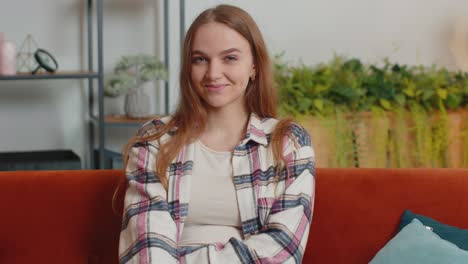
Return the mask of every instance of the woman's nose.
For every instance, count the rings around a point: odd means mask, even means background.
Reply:
[[[215,60],[213,60],[209,63],[206,74],[206,78],[210,80],[214,80],[219,79],[222,75],[222,65],[218,62]]]

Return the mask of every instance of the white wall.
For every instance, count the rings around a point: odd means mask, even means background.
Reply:
[[[286,51],[286,58],[294,62],[302,61],[306,64],[314,64],[331,58],[334,53],[358,57],[370,62],[379,62],[382,58],[387,56],[402,63],[417,64],[430,64],[435,63],[445,66],[453,66],[454,62],[449,53],[447,46],[452,24],[456,17],[463,15],[468,18],[468,1],[462,0],[356,0],[352,1],[334,0],[296,0],[288,1],[248,0],[226,1],[206,0],[204,1],[187,1],[188,16],[186,21],[190,22],[196,14],[205,8],[218,3],[227,3],[237,5],[247,10],[256,20],[262,31],[272,53],[276,54],[282,51]]]
[[[250,0],[228,1],[202,0],[192,1],[186,0],[186,28],[199,12],[218,3],[228,3],[237,5],[247,10],[259,24],[272,55],[284,51],[286,60],[295,63],[315,64],[330,59],[334,53],[357,57],[369,62],[379,62],[384,57],[388,57],[393,61],[412,64],[430,64],[434,63],[454,69],[455,63],[447,47],[454,19],[462,15],[468,16],[468,1],[460,0],[357,0],[353,1],[333,0],[300,0],[292,1]],[[81,81],[56,80],[52,81],[0,81],[0,151],[55,149],[71,148],[83,158],[87,158],[87,85]],[[28,33],[32,33],[39,45],[53,53],[59,61],[61,70],[83,69],[87,66],[85,49],[86,37],[84,26],[84,1],[68,0],[57,1],[53,0],[4,0],[0,13],[0,32],[5,32],[7,38],[20,45]],[[162,55],[162,40],[156,40],[162,33],[161,23],[162,19],[161,1],[151,0],[104,0],[104,64],[106,72],[111,72],[113,66],[121,55],[148,53]],[[171,110],[175,107],[178,94],[179,40],[178,1],[171,0],[170,7],[170,55],[171,59],[170,68]],[[135,129],[114,129],[106,130],[106,138],[111,149],[119,151],[126,139],[132,135]],[[106,98],[106,110],[107,114],[122,114],[123,98],[113,99]],[[161,88],[147,87],[154,99],[153,111],[163,111]]]

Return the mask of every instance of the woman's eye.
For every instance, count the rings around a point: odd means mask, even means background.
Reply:
[[[233,56],[226,56],[225,58],[226,62],[227,60],[228,62],[237,60],[237,57]]]
[[[196,57],[192,58],[192,63],[203,63],[207,61],[204,57]]]

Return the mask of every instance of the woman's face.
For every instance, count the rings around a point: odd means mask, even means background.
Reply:
[[[229,107],[238,110],[244,110],[244,94],[248,84],[250,76],[255,75],[255,70],[253,62],[253,58],[249,43],[244,37],[234,30],[220,23],[212,22],[199,27],[196,32],[193,41],[191,63],[191,78],[192,86],[208,105],[216,109]]]

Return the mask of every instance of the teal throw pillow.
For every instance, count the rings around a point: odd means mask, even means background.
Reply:
[[[433,219],[426,216],[420,215],[414,213],[409,210],[405,210],[401,218],[399,230],[403,228],[408,224],[415,218],[422,222],[422,224],[428,227],[435,233],[443,239],[448,241],[456,245],[461,249],[468,250],[468,229],[462,229],[452,226],[441,223]]]
[[[415,264],[464,264],[468,263],[468,251],[462,250],[452,243],[442,239],[436,234],[424,226],[418,219],[414,219],[406,226],[379,251],[369,264],[404,264],[408,263]]]

